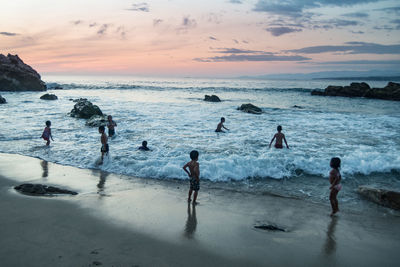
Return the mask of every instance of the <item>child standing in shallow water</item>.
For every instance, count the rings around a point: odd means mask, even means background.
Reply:
[[[330,162],[330,166],[332,169],[329,174],[329,181],[331,185],[330,188],[330,195],[329,197],[332,209],[331,217],[339,211],[338,204],[337,196],[339,191],[341,190],[342,186],[340,183],[341,181],[341,175],[339,170],[341,162],[339,157],[335,157],[333,158],[332,158]]]
[[[193,190],[194,192],[193,204],[197,204],[197,201],[196,203],[198,192],[200,188],[199,174],[200,176],[199,165],[198,160],[199,152],[195,150],[194,150],[190,152],[190,155],[191,161],[187,163],[183,166],[184,171],[187,173],[190,179],[190,189],[188,195],[188,201],[191,201],[191,197]],[[186,169],[189,168],[189,171]]]
[[[46,146],[49,146],[50,144],[50,137],[52,141],[54,141],[51,133],[51,123],[50,121],[46,121],[46,126],[43,132],[41,137],[46,141],[47,141]]]
[[[283,148],[282,139],[285,143],[287,148],[289,149],[289,147],[286,140],[285,136],[282,132],[281,134],[282,128],[282,127],[280,124],[277,128],[277,132],[272,139],[269,145],[270,148],[272,143],[273,143],[274,139],[276,139],[275,146],[275,148],[280,149],[282,149]]]

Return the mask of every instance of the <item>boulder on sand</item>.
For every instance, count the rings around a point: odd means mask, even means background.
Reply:
[[[205,95],[204,101],[211,102],[221,102],[220,98],[219,97],[215,95],[210,95],[212,96],[208,95]]]
[[[39,184],[22,184],[18,186],[13,187],[15,188],[14,189],[20,192],[26,194],[35,195],[39,195],[46,196],[44,195],[63,194],[67,194],[76,195],[79,193],[55,187]]]
[[[59,98],[54,94],[45,94],[41,96],[40,99],[45,100],[56,100]]]
[[[23,62],[17,55],[13,55],[9,54],[6,56],[0,53],[0,91],[46,91],[46,85],[41,79],[40,75],[31,67]]]
[[[80,99],[74,106],[70,113],[70,116],[79,118],[83,118],[88,119],[95,115],[103,116],[103,114],[99,107],[97,105],[93,105],[91,102],[86,99]]]
[[[240,110],[247,113],[256,114],[261,114],[262,112],[261,108],[258,107],[249,103],[247,104],[242,104],[239,108],[238,106],[237,110]]]
[[[4,104],[7,103],[5,98],[3,98],[0,94],[0,104]]]
[[[393,209],[400,210],[400,192],[392,191],[384,189],[379,189],[371,187],[365,186],[360,186],[358,189],[358,193],[365,197],[366,198],[376,203]]]

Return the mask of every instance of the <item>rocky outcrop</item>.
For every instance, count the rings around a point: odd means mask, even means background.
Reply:
[[[97,105],[93,105],[91,102],[86,99],[79,99],[74,106],[70,113],[70,116],[80,118],[88,119],[95,115],[102,116],[103,116],[103,114],[99,107]]]
[[[5,98],[3,98],[0,94],[0,104],[4,104],[7,103]]]
[[[318,90],[312,90],[311,95],[333,96],[356,97],[361,97],[377,99],[392,100],[400,101],[400,84],[391,82],[389,82],[386,87],[382,88],[372,88],[366,83],[351,83],[350,86],[328,86],[324,91]]]
[[[258,107],[249,103],[247,104],[242,104],[239,108],[238,106],[237,110],[240,110],[247,113],[256,114],[261,114],[262,112],[261,108]]]
[[[212,96],[208,95],[205,95],[204,101],[211,102],[221,102],[220,98],[219,97],[215,95],[210,95]]]
[[[101,115],[95,115],[91,117],[86,121],[85,125],[92,127],[106,126],[107,124],[107,116],[105,115],[99,116]]]
[[[366,198],[376,203],[393,209],[400,210],[400,192],[392,191],[384,189],[379,189],[371,187],[365,186],[360,186],[358,189],[358,193],[365,197]]]
[[[22,184],[13,188],[16,190],[22,193],[32,195],[47,196],[45,195],[50,196],[56,194],[66,194],[77,195],[78,193],[76,192],[58,188],[56,187],[39,184]]]
[[[45,100],[56,100],[59,98],[54,94],[45,94],[41,96],[40,99]]]
[[[26,64],[16,55],[12,55],[8,54],[7,57],[0,53],[0,91],[46,91],[46,84],[42,81],[40,76],[33,68]]]

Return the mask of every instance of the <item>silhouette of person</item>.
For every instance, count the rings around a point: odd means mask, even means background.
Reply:
[[[189,239],[192,239],[196,230],[197,226],[196,209],[196,205],[195,205],[188,203],[187,214],[187,220],[185,226],[184,232],[184,236]]]

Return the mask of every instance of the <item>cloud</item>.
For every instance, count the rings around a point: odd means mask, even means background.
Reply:
[[[153,27],[155,27],[162,23],[164,21],[161,19],[153,19]]]
[[[233,48],[217,48],[213,50],[218,50],[214,52],[216,53],[220,53],[237,54],[264,54],[273,55],[273,53],[269,52],[260,51],[254,50],[248,50]]]
[[[91,28],[97,26],[97,24],[95,21],[94,23],[90,23],[89,26]]]
[[[72,24],[77,25],[81,24],[84,22],[81,20],[75,20],[77,21],[72,21]]]
[[[149,6],[147,3],[143,2],[142,3],[132,4],[132,7],[125,10],[135,11],[144,12],[148,12],[150,11]]]
[[[302,29],[287,27],[283,26],[281,27],[272,27],[266,28],[266,31],[270,32],[273,36],[279,36],[290,33],[294,32],[298,32],[302,31]]]
[[[102,24],[102,25],[98,31],[97,32],[98,35],[105,35],[107,30],[111,25],[109,24]]]
[[[15,36],[20,34],[9,32],[0,32],[0,35],[9,36]]]
[[[353,12],[351,13],[347,13],[342,15],[342,16],[356,18],[365,18],[369,17],[369,14],[362,12]]]
[[[210,41],[211,40],[218,41],[218,39],[212,36],[209,36]]]
[[[242,4],[242,1],[240,0],[230,0],[227,2],[231,3],[236,4]]]
[[[232,39],[234,43],[235,42],[237,44],[239,44],[239,41],[235,39]]]
[[[191,19],[190,16],[184,16],[182,20],[181,24],[177,29],[177,33],[185,33],[190,29],[195,28],[197,25],[197,23],[195,19]]]
[[[348,54],[400,54],[400,44],[392,45],[385,45],[373,43],[359,42],[348,42],[343,45],[337,45],[317,46],[305,47],[300,49],[286,50],[283,52],[288,52],[304,54],[318,54],[323,53],[342,52]]]
[[[318,62],[314,62],[314,64],[321,65],[400,65],[400,60],[352,60],[348,61],[336,61]]]
[[[198,58],[192,59],[199,62],[233,62],[254,61],[259,61],[257,62],[264,61],[301,61],[310,60],[310,58],[294,55],[296,56],[283,56],[271,54],[261,54],[257,55],[251,54],[253,55],[241,54],[230,54],[232,55],[223,56],[219,56],[204,58]]]

